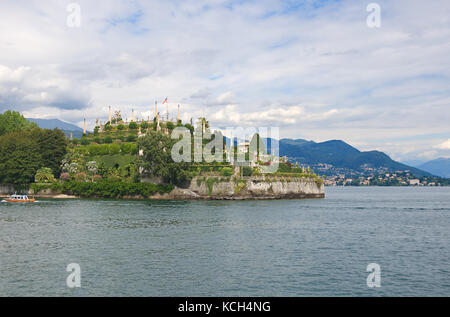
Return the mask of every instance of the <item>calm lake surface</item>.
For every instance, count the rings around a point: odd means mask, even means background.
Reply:
[[[130,201],[98,200],[54,200],[25,205],[0,204],[0,296],[432,296],[450,296],[450,188],[347,187],[343,188],[326,188],[326,199],[319,200],[279,201]],[[78,263],[81,267],[81,288],[71,289],[66,286],[66,268],[69,263]],[[381,288],[368,288],[366,267],[370,263],[378,263],[381,267]]]

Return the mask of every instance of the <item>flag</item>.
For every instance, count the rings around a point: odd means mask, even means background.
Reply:
[[[166,97],[162,104],[164,104],[168,102],[168,98]]]

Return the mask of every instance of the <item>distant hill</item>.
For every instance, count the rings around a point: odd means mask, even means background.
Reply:
[[[301,139],[296,140],[288,139],[281,139],[279,143],[280,152],[280,156],[286,156],[292,161],[308,165],[329,164],[336,168],[347,169],[363,173],[366,172],[372,168],[381,170],[384,169],[391,171],[404,171],[408,170],[413,174],[417,176],[432,176],[428,172],[392,160],[389,156],[382,152],[378,151],[374,151],[362,152],[343,141],[339,140],[334,140],[318,143]],[[268,147],[271,141],[268,140]]]
[[[417,167],[432,174],[438,176],[446,178],[450,178],[450,158],[440,158],[421,164],[421,165]]]
[[[44,119],[26,118],[31,122],[33,122],[37,124],[40,128],[45,129],[53,129],[58,128],[62,130],[66,135],[69,139],[70,133],[72,133],[74,138],[81,138],[83,134],[83,129],[73,124],[59,120],[60,119]]]

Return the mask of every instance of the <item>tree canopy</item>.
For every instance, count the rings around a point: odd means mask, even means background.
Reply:
[[[161,177],[170,184],[179,185],[189,180],[190,176],[187,167],[188,163],[175,163],[171,156],[171,150],[176,141],[171,139],[169,136],[159,133],[151,132],[138,140],[138,146],[142,151],[142,155],[139,160],[139,165],[143,170],[143,175],[157,176]]]
[[[8,110],[2,114],[0,114],[0,136],[1,136],[7,133],[14,132],[29,130],[39,127],[36,124],[29,121],[25,118],[18,112]]]
[[[28,184],[33,182],[37,171],[43,167],[49,168],[55,176],[59,176],[60,172],[59,167],[62,159],[66,153],[67,149],[67,140],[63,132],[59,129],[49,130],[45,130],[38,128],[32,128],[34,129],[11,132],[0,136],[0,183],[6,184]]]

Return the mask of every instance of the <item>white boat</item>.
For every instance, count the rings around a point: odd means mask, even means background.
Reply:
[[[22,202],[35,202],[35,200],[34,198],[30,198],[26,195],[11,195],[10,197],[3,200],[1,201],[4,202],[9,202],[13,203]]]

